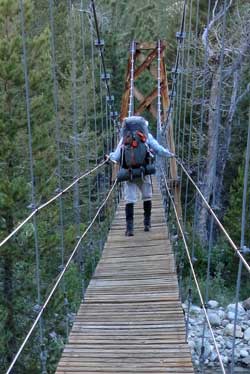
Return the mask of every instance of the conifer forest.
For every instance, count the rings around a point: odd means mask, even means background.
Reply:
[[[165,57],[171,107],[167,117],[172,123],[176,157],[184,166],[243,255],[246,262],[250,265],[250,175],[248,171],[250,146],[250,0],[95,0],[95,6],[99,29],[97,33],[91,2],[87,0],[0,0],[0,242],[4,241],[27,216],[34,214],[0,249],[0,372],[5,373],[75,248],[74,256],[23,350],[12,373],[19,374],[54,373],[86,289],[101,255],[121,194],[119,186],[114,189],[105,206],[98,210],[110,191],[114,178],[114,167],[104,162],[104,156],[115,148],[119,132],[119,117],[131,42],[156,43],[159,39],[166,44]],[[187,242],[192,250],[192,259],[202,292],[223,305],[250,298],[249,273],[245,267],[240,271],[240,286],[236,292],[237,279],[239,287],[239,258],[198,196],[182,168],[178,164],[178,184],[181,190],[182,222]],[[174,214],[167,196],[163,195],[172,245],[174,250],[182,303],[186,301],[190,292],[190,269]],[[151,90],[151,78],[149,73],[138,79],[137,85],[144,96]],[[150,131],[157,137],[157,122],[151,113],[146,111],[142,114],[149,122]],[[37,208],[45,204],[58,193],[60,197],[37,212]],[[191,300],[199,305],[198,295],[194,286]],[[74,181],[72,188],[63,191]],[[186,12],[182,20],[183,5]],[[100,47],[99,38],[105,44]]]

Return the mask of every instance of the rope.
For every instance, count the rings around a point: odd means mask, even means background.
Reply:
[[[25,29],[24,7],[23,0],[20,0],[20,10],[21,26],[22,40],[23,62],[25,85],[26,114],[27,116],[28,139],[29,157],[30,170],[31,186],[31,196],[32,206],[35,206],[36,193],[35,189],[34,168],[33,150],[32,143],[33,142],[31,124],[31,116],[30,95],[30,91],[28,69],[27,49],[26,44],[27,43]],[[38,233],[36,217],[35,215],[33,218],[34,231],[35,253],[36,282],[37,290],[37,302],[40,307],[41,301],[41,290],[40,267],[40,252],[38,238]],[[47,356],[44,347],[44,333],[43,322],[41,318],[39,321],[39,328],[40,350],[40,357],[42,372],[42,374],[47,374],[46,365],[46,358]]]
[[[246,207],[247,199],[248,181],[249,167],[250,155],[250,108],[249,111],[249,122],[248,129],[247,148],[245,161],[244,180],[243,194],[242,205],[241,230],[241,239],[240,246],[242,250],[246,242],[245,241],[246,218]],[[231,374],[235,373],[234,372],[235,345],[236,345],[235,339],[236,333],[236,328],[238,313],[238,309],[240,289],[241,284],[242,266],[242,262],[240,258],[239,262],[237,279],[236,288],[236,292],[235,315],[234,323],[233,338],[234,336],[232,351],[231,370]]]
[[[180,56],[180,46],[182,42],[183,33],[184,29],[186,12],[187,2],[187,0],[184,1],[183,9],[181,25],[180,29],[179,38],[177,39],[178,43],[176,59],[174,71],[173,76],[172,88],[170,98],[170,103],[167,112],[167,116],[165,124],[162,130],[163,134],[164,135],[166,131],[172,111],[173,104],[174,94],[176,87],[176,79],[178,72]]]
[[[92,85],[93,101],[93,105],[94,125],[94,138],[95,151],[94,149],[96,162],[97,162],[98,154],[97,137],[98,139],[97,132],[97,121],[96,96],[96,87],[95,68],[95,62],[94,43],[94,33],[93,22],[91,19],[90,29],[91,49],[91,75]]]
[[[197,290],[201,303],[208,326],[211,333],[215,348],[223,374],[227,374],[226,373],[222,359],[219,350],[212,327],[210,323],[209,319],[204,302],[202,295],[194,268],[185,236],[181,223],[179,219],[176,207],[172,196],[169,189],[166,177],[164,173],[164,170],[161,168],[162,173],[167,191],[173,207],[175,214],[178,226],[182,236],[185,248],[185,249],[189,262],[193,277]]]
[[[131,48],[131,61],[130,80],[130,91],[129,102],[128,117],[132,116],[134,113],[134,80],[135,62],[135,41],[132,41]]]
[[[63,190],[46,202],[33,210],[33,212],[18,225],[5,239],[0,242],[0,247],[2,246],[12,237],[37,213],[49,205],[60,197],[65,193],[68,191],[77,183],[82,179],[88,176],[97,170],[105,164],[106,164],[106,161],[102,161],[101,163],[97,165],[92,169],[79,176],[76,180],[69,185]]]
[[[250,273],[250,266],[240,252],[238,248],[231,238],[226,230],[214,212],[210,205],[209,205],[201,191],[186,169],[181,162],[177,159],[176,160],[177,162],[181,167],[186,175],[194,186],[200,196],[205,204],[207,208],[214,218],[220,228],[226,237],[228,241],[237,254],[240,258],[245,266],[248,272]]]
[[[61,123],[59,113],[59,99],[57,73],[57,68],[55,46],[55,40],[54,17],[54,0],[49,0],[49,18],[51,34],[51,43],[52,65],[53,91],[54,108],[55,116],[55,129],[56,143],[57,163],[58,187],[60,191],[62,189],[61,166],[60,146],[61,128]],[[64,267],[64,251],[65,253],[64,244],[64,229],[63,206],[63,200],[61,195],[58,200],[59,200],[59,225],[60,239],[61,261],[61,266]],[[67,338],[69,333],[68,313],[64,313],[66,314],[66,322],[65,326]],[[63,282],[62,288],[66,299],[66,291],[65,282]]]
[[[159,40],[157,44],[158,49],[157,50],[158,55],[157,66],[157,138],[158,142],[160,140],[161,130],[161,40]]]
[[[78,146],[79,138],[78,126],[79,118],[79,110],[77,100],[77,57],[76,46],[75,23],[75,17],[74,10],[72,6],[72,1],[70,0],[68,1],[69,23],[70,42],[71,58],[71,95],[72,117],[72,127],[73,149],[73,169],[74,177],[77,177],[79,174],[79,144]],[[73,208],[74,218],[76,230],[76,239],[80,236],[81,211],[80,206],[79,189],[79,185],[77,182],[74,186],[73,195]],[[81,268],[81,266],[83,255],[83,249],[81,245],[79,253],[79,257],[77,261]],[[97,164],[97,157],[96,162]]]
[[[9,374],[13,368],[24,348],[31,335],[40,319],[48,304],[58,287],[62,279],[77,251],[82,241],[94,224],[101,211],[106,204],[110,197],[117,183],[116,179],[105,199],[97,211],[94,217],[79,239],[63,269],[56,281],[47,298],[41,307],[40,311],[32,325],[23,342],[13,360],[6,373]]]
[[[100,53],[101,59],[104,75],[103,74],[103,79],[105,82],[106,87],[108,96],[108,100],[110,112],[110,116],[112,121],[115,126],[117,126],[116,118],[116,114],[112,97],[110,87],[108,75],[106,69],[103,46],[104,46],[101,40],[98,22],[96,11],[95,2],[94,0],[91,0],[91,4],[93,13],[94,20],[97,37],[98,46],[100,50]]]

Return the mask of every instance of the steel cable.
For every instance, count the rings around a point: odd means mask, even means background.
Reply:
[[[31,196],[32,206],[35,206],[36,196],[35,184],[34,169],[33,144],[33,139],[31,119],[30,89],[30,85],[28,69],[27,43],[25,25],[24,5],[23,0],[20,0],[20,10],[21,26],[22,42],[23,62],[25,89],[26,112],[27,118],[28,138],[29,160],[30,167],[31,189]],[[37,223],[36,216],[33,216],[34,235],[35,249],[35,267],[37,294],[37,302],[40,308],[41,302],[41,288],[40,265],[40,251],[39,244]],[[47,374],[46,364],[46,360],[47,356],[44,347],[44,330],[43,321],[41,318],[39,321],[39,329],[40,351],[40,358],[41,364],[42,374]]]
[[[77,183],[84,178],[88,176],[93,173],[105,164],[106,164],[106,161],[103,161],[97,165],[92,169],[88,171],[81,175],[77,178],[69,185],[64,189],[49,200],[33,210],[33,212],[27,217],[4,239],[0,242],[0,247],[2,246],[11,238],[36,214],[56,200],[69,190]]]
[[[171,92],[170,99],[170,103],[167,112],[166,120],[162,130],[163,135],[165,134],[170,118],[170,117],[172,110],[173,104],[174,94],[176,87],[176,79],[178,72],[180,56],[180,43],[183,36],[185,21],[186,14],[187,0],[184,1],[183,10],[181,24],[180,30],[179,37],[177,40],[178,44],[177,48],[177,52],[175,66],[173,75],[174,77],[173,79]]]
[[[53,90],[53,95],[55,118],[55,130],[56,142],[57,164],[57,177],[58,187],[60,191],[62,189],[61,166],[61,157],[60,153],[61,151],[60,147],[61,127],[61,123],[59,113],[59,94],[58,90],[57,67],[56,55],[55,40],[55,36],[54,13],[54,0],[49,0],[49,19],[51,35],[51,46],[52,68]],[[63,205],[63,200],[61,195],[58,200],[59,200],[59,224],[60,240],[61,262],[61,266],[64,267],[64,254],[65,250],[64,245],[64,228]],[[69,330],[69,325],[67,316],[68,314],[66,310],[66,325],[65,327],[66,331],[66,335],[68,338]],[[66,294],[66,289],[65,282],[63,282],[62,287],[65,301],[67,297]]]
[[[135,41],[132,41],[131,46],[131,61],[130,80],[130,87],[129,104],[128,113],[128,117],[132,116],[134,113],[134,81],[135,63],[135,51],[136,53]]]
[[[249,119],[248,132],[247,145],[245,161],[244,179],[243,190],[242,206],[241,229],[241,239],[240,246],[243,250],[245,243],[246,218],[246,205],[247,201],[248,183],[249,172],[250,150],[250,107],[249,110]],[[238,270],[236,287],[235,306],[235,316],[234,320],[233,339],[234,337],[232,351],[231,370],[231,374],[235,373],[234,372],[235,356],[235,350],[236,340],[235,342],[236,334],[236,327],[237,323],[238,311],[239,297],[241,284],[242,266],[242,261],[243,260],[239,259],[239,263]]]
[[[168,195],[171,201],[175,214],[178,226],[182,236],[185,249],[188,259],[191,270],[196,287],[201,303],[202,308],[210,330],[219,361],[223,374],[227,374],[226,373],[222,359],[219,350],[213,331],[206,309],[205,305],[199,285],[195,271],[193,266],[192,259],[190,255],[187,243],[181,222],[180,222],[175,204],[169,188],[165,174],[163,169],[161,168],[162,175],[164,179],[164,183],[166,187]]]
[[[117,124],[116,118],[116,114],[110,88],[110,85],[105,63],[103,47],[104,47],[101,40],[97,15],[96,11],[95,2],[94,0],[91,0],[91,3],[93,15],[95,26],[97,37],[98,46],[100,49],[100,53],[103,70],[104,76],[103,80],[105,81],[108,97],[108,103],[110,112],[110,116],[112,121],[115,126],[119,126]]]
[[[59,275],[55,283],[45,301],[41,306],[38,314],[30,329],[25,338],[14,358],[6,373],[9,374],[13,368],[24,348],[31,335],[40,319],[48,304],[58,287],[62,279],[77,251],[81,243],[84,238],[88,233],[94,224],[101,211],[106,204],[110,197],[117,184],[117,180],[115,180],[106,197],[97,211],[91,222],[90,222],[88,226],[80,237],[70,256],[65,264],[64,268]]]
[[[191,182],[195,188],[205,204],[205,205],[208,210],[212,215],[220,228],[226,237],[231,246],[242,261],[246,268],[249,273],[250,273],[250,266],[240,252],[240,251],[220,221],[209,204],[208,203],[205,198],[201,191],[184,166],[180,160],[176,159],[177,163],[180,165],[184,172]]]

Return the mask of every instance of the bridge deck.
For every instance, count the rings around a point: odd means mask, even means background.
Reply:
[[[55,374],[70,374],[79,373],[86,374],[100,373],[104,374],[113,373],[176,373],[181,374],[194,373],[192,365],[189,347],[185,342],[185,325],[178,291],[178,287],[173,254],[169,243],[160,194],[157,188],[153,200],[152,223],[151,233],[143,233],[143,217],[142,204],[139,202],[135,214],[135,236],[126,238],[124,234],[125,221],[124,204],[120,205],[117,212],[101,259],[87,290],[85,302],[81,304],[75,323]]]

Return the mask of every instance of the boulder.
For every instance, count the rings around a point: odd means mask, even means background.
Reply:
[[[200,315],[202,311],[203,310],[199,307],[195,305],[192,305],[190,308],[190,315],[194,316],[196,315]]]
[[[250,327],[248,328],[244,331],[244,338],[246,341],[250,341]]]
[[[240,357],[243,357],[244,358],[248,356],[249,354],[247,350],[243,349],[241,349],[240,352]]]
[[[231,321],[233,321],[235,318],[235,313],[231,311],[230,310],[227,314],[227,318]]]
[[[243,308],[246,310],[250,310],[250,296],[249,298],[243,301],[242,304]]]
[[[226,315],[225,311],[221,310],[218,310],[218,315],[220,316],[221,320],[225,319]]]
[[[219,304],[217,301],[213,300],[209,300],[208,303],[208,307],[212,309],[218,308]]]
[[[234,325],[229,323],[224,329],[224,334],[229,336],[233,336],[234,332]],[[236,338],[241,338],[243,337],[243,333],[241,327],[238,325],[236,325],[236,332],[235,334]]]
[[[226,309],[227,312],[231,312],[235,313],[236,308],[236,304],[229,304]],[[242,303],[238,303],[238,315],[245,314],[245,310],[241,304]]]
[[[219,317],[218,313],[214,312],[208,312],[208,317],[210,322],[212,326],[216,326],[214,327],[220,326],[221,322],[220,315]]]
[[[250,367],[250,356],[248,356],[246,357],[241,360],[243,364],[244,363],[246,366]]]

